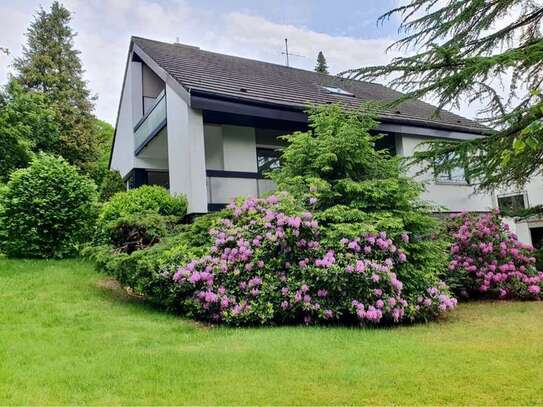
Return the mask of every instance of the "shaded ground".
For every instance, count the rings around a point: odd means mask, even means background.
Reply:
[[[463,304],[445,320],[436,323],[392,329],[374,329],[297,327],[248,329],[208,328],[161,312],[129,296],[82,261],[16,261],[0,259],[0,404],[268,404],[479,404],[494,405],[543,404],[543,303],[495,302]]]

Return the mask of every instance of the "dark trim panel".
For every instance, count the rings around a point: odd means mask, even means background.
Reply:
[[[135,150],[135,155],[137,156],[162,130],[166,127],[167,123],[167,119],[165,118],[157,127],[154,131],[152,131],[148,137],[142,142],[140,146],[138,146]]]
[[[207,177],[222,178],[230,178],[253,179],[264,179],[256,172],[229,171],[223,170],[206,170]]]
[[[302,110],[292,110],[276,106],[270,107],[238,101],[227,100],[214,96],[201,96],[191,93],[191,107],[197,109],[221,112],[249,116],[253,116],[262,118],[300,123],[307,123],[307,116]]]
[[[209,204],[208,205],[208,211],[212,212],[213,211],[218,211],[224,209],[227,205],[228,204],[211,203]]]
[[[279,103],[251,100],[244,98],[214,93],[195,89],[191,89],[191,107],[206,111],[218,112],[250,116],[267,119],[280,120],[293,122],[307,124],[306,107],[300,106],[291,106]],[[464,126],[460,124],[434,122],[418,118],[382,116],[378,118],[379,123],[422,127],[432,129],[455,131],[472,134],[483,135],[490,133],[491,129],[487,130]]]

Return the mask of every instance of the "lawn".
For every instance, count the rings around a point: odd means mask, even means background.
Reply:
[[[0,405],[11,404],[194,404],[477,404],[494,405],[543,404],[543,303],[497,302],[463,304],[445,320],[425,325],[387,329],[326,328],[306,327],[231,329],[204,326],[169,315],[125,295],[110,284],[87,263],[80,261],[15,261],[0,259]]]

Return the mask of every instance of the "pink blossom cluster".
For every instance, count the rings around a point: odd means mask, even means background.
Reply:
[[[478,216],[467,213],[454,214],[448,228],[454,240],[450,250],[451,257],[448,267],[450,278],[458,279],[458,275],[464,276],[460,294],[466,296],[475,294],[501,298],[542,299],[543,272],[537,271],[535,267],[536,259],[532,256],[533,248],[518,241],[517,236],[509,231],[508,225],[502,223],[498,212],[492,212]]]
[[[454,307],[455,301],[443,290],[438,293],[444,298],[427,296],[432,299],[432,303],[424,307],[404,296],[404,282],[400,281],[395,268],[408,260],[401,244],[410,241],[407,233],[400,236],[400,246],[384,233],[368,234],[351,239],[344,238],[333,248],[321,247],[321,227],[312,214],[304,210],[288,195],[281,194],[262,199],[249,198],[229,205],[229,214],[209,232],[215,241],[208,255],[179,267],[172,278],[188,294],[182,306],[189,315],[206,320],[236,325],[276,323],[325,323],[336,322],[366,324],[396,323],[412,320],[418,309],[421,314],[435,315]]]

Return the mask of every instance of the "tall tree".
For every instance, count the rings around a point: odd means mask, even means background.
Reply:
[[[435,141],[428,144],[429,150],[416,154],[416,161],[425,164],[425,169],[432,169],[437,173],[457,167],[464,167],[467,177],[478,182],[480,189],[491,189],[503,186],[519,186],[525,184],[532,176],[543,173],[543,97],[541,90],[543,75],[543,37],[541,31],[543,16],[543,3],[538,0],[409,0],[406,4],[391,10],[380,18],[381,22],[397,14],[401,19],[400,31],[405,35],[393,46],[410,52],[407,56],[395,58],[389,65],[357,69],[344,73],[354,78],[370,80],[392,76],[391,84],[406,93],[395,104],[410,98],[426,97],[437,101],[438,110],[447,107],[459,107],[465,102],[484,103],[478,119],[496,130],[479,139],[461,142],[453,141]]]
[[[328,70],[327,62],[322,51],[319,51],[317,58],[317,63],[314,70],[317,72],[327,74],[329,73]]]
[[[97,130],[93,113],[93,101],[83,76],[83,70],[78,51],[73,47],[75,34],[70,26],[71,13],[56,0],[48,11],[42,9],[38,11],[26,34],[27,44],[23,48],[22,56],[14,60],[15,78],[27,91],[41,91],[57,114],[60,127],[59,142],[53,152],[61,155],[69,161],[87,172],[93,172],[99,153],[97,138]]]

